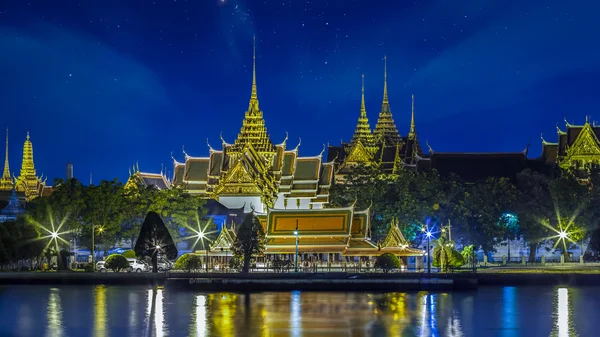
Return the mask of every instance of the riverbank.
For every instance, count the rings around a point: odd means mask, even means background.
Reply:
[[[299,290],[314,291],[318,290],[341,291],[397,291],[420,290],[466,290],[488,285],[498,286],[541,285],[580,286],[600,285],[600,273],[584,273],[546,272],[542,273],[520,272],[516,270],[509,272],[494,272],[441,274],[413,273],[305,273],[253,273],[249,274],[229,273],[168,273],[96,273],[74,272],[16,272],[0,273],[0,285],[80,285],[99,284],[164,286],[170,288],[186,289],[202,291],[280,291]]]

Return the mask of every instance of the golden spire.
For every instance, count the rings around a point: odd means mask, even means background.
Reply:
[[[251,96],[249,104],[249,110],[259,111],[257,110],[259,109],[258,102],[257,90],[256,79],[256,39],[254,35],[253,42],[253,72],[252,81]]]
[[[13,188],[13,184],[10,172],[9,164],[8,151],[8,127],[6,130],[6,148],[4,169],[2,177],[0,179],[0,190],[10,190]]]
[[[391,111],[388,97],[387,78],[387,56],[384,56],[384,89],[382,106],[374,131],[375,138],[378,143],[393,146],[402,142],[402,140],[394,121]]]
[[[363,118],[367,118],[366,111],[365,103],[364,88],[364,72],[362,75],[362,80],[361,105],[360,117]]]
[[[383,101],[383,105],[387,105],[389,104],[387,86],[387,56],[384,56],[384,86]]]
[[[351,141],[351,144],[355,144],[359,139],[363,145],[368,148],[372,147],[374,144],[374,140],[373,135],[371,131],[368,119],[366,112],[365,102],[364,85],[364,74],[362,74],[361,99],[361,106],[360,113],[354,134]]]
[[[269,162],[275,150],[266,129],[265,123],[262,112],[259,108],[256,84],[256,40],[254,37],[253,54],[253,72],[251,96],[248,109],[245,114],[245,117],[242,123],[242,127],[238,136],[233,145],[229,150],[230,153],[235,152],[241,153],[246,145],[251,144],[256,151],[265,155]]]
[[[23,153],[22,164],[19,177],[17,179],[17,190],[25,193],[27,200],[30,200],[40,195],[41,191],[43,188],[43,183],[40,178],[37,177],[33,158],[33,148],[29,132],[27,132],[26,140],[23,146]]]
[[[409,138],[414,138],[414,137],[416,133],[415,122],[415,118],[414,99],[414,93],[412,96],[412,112],[410,129],[409,134]]]

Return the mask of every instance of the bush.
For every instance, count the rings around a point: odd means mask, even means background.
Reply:
[[[135,259],[136,257],[135,251],[133,250],[128,250],[120,254],[126,258],[131,259]]]
[[[84,269],[85,272],[91,272],[95,271],[93,269],[93,265],[90,263],[86,263],[88,264],[85,264],[83,269]]]
[[[374,266],[376,267],[374,268],[382,269],[384,273],[387,273],[392,270],[400,268],[400,261],[397,256],[393,254],[388,252],[378,256]]]
[[[119,272],[126,269],[130,267],[130,265],[128,261],[123,255],[119,254],[113,254],[109,256],[108,257],[105,262],[105,268],[113,270],[115,272]]]
[[[194,254],[186,253],[179,257],[174,265],[174,269],[179,270],[183,270],[189,272],[201,269],[202,263],[200,257]]]

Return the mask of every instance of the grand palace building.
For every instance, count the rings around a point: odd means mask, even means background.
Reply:
[[[254,57],[250,98],[238,137],[231,143],[222,138],[219,150],[208,145],[208,157],[191,156],[184,152],[184,160],[173,159],[174,175],[168,178],[165,173],[145,173],[136,168],[130,172],[129,186],[153,186],[160,189],[182,186],[191,194],[199,195],[207,199],[208,214],[218,226],[219,236],[212,245],[210,254],[226,254],[235,237],[235,226],[240,224],[246,214],[253,211],[262,222],[266,235],[266,254],[290,254],[295,252],[297,235],[300,253],[327,255],[327,259],[344,257],[376,256],[389,250],[399,256],[422,256],[424,252],[410,247],[395,221],[390,224],[388,236],[379,244],[370,240],[370,209],[356,209],[354,205],[343,207],[329,207],[329,192],[332,184],[343,183],[358,165],[375,165],[388,175],[403,170],[436,170],[443,176],[453,173],[468,181],[477,181],[491,176],[513,178],[526,168],[549,174],[556,168],[575,170],[583,177],[590,166],[600,164],[600,127],[587,121],[582,125],[566,124],[565,132],[557,127],[557,138],[555,144],[542,139],[543,149],[541,157],[529,158],[528,144],[517,151],[506,153],[470,153],[436,152],[429,143],[424,150],[418,137],[414,95],[412,102],[408,132],[402,136],[393,115],[388,94],[386,61],[384,57],[383,94],[381,106],[374,128],[370,124],[365,105],[363,78],[361,103],[355,130],[348,142],[329,146],[316,156],[300,156],[300,144],[289,146],[287,137],[275,144],[267,132],[262,110],[259,105],[256,78],[256,58]]]

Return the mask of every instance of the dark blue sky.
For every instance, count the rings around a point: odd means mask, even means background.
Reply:
[[[410,95],[415,93],[417,131],[424,148],[426,139],[436,151],[521,151],[531,142],[530,157],[540,155],[540,132],[551,142],[556,139],[556,122],[564,129],[563,118],[582,124],[587,114],[600,120],[600,101],[597,97],[600,80],[600,26],[597,17],[600,6],[597,2],[524,0],[518,1],[380,1],[344,0],[282,1],[200,0],[76,1],[4,0],[0,4],[0,112],[3,122],[10,130],[11,171],[18,173],[25,132],[30,129],[37,171],[52,177],[64,177],[66,161],[73,161],[76,176],[87,183],[91,171],[95,180],[128,177],[128,167],[138,161],[142,171],[160,171],[162,163],[172,169],[171,152],[182,162],[182,144],[190,156],[208,155],[207,137],[213,147],[220,148],[220,131],[228,142],[235,141],[250,95],[253,34],[257,39],[257,76],[259,100],[273,141],[279,143],[289,131],[289,146],[295,146],[302,137],[301,156],[317,155],[328,141],[334,144],[350,139],[359,114],[361,73],[365,73],[367,113],[373,128],[382,102],[383,56],[388,55],[388,82],[392,111],[402,134],[407,134],[410,120]]]

